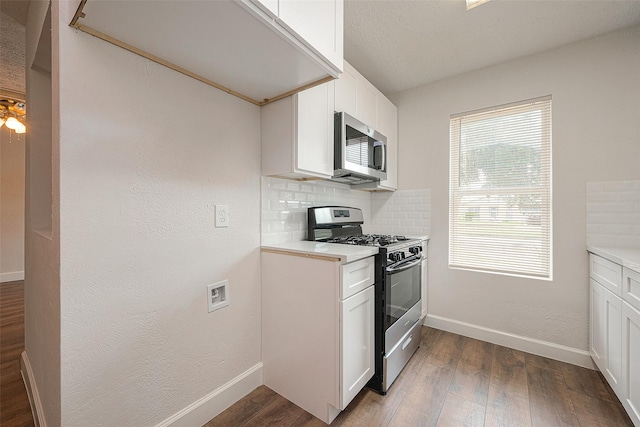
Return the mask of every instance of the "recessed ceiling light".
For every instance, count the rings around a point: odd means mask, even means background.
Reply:
[[[485,3],[489,1],[490,0],[466,0],[466,9],[469,10],[475,7]]]

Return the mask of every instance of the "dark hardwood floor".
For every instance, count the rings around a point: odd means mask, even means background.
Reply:
[[[0,283],[0,427],[21,427],[34,426],[32,415],[25,387],[20,372],[20,356],[24,348],[24,282],[19,280],[14,282]]]
[[[634,427],[616,396],[597,372],[587,369],[423,326],[421,346],[385,397],[365,388],[331,425],[344,427],[395,426],[492,426],[510,427],[527,426],[535,427],[578,426]],[[24,348],[24,286],[23,281],[0,283],[0,427],[22,427],[34,425],[25,388],[20,373],[20,355]],[[266,387],[262,386],[207,423],[206,427],[229,426],[323,426],[322,422]]]
[[[421,346],[391,388],[385,397],[366,389],[360,392],[347,408],[333,421],[332,426],[356,427],[383,426],[437,426],[441,427],[484,426],[516,427],[523,426],[540,427],[573,426],[633,427],[621,404],[598,372],[431,328],[423,327]],[[261,386],[205,425],[207,427],[230,426],[320,426],[325,424],[265,386]]]

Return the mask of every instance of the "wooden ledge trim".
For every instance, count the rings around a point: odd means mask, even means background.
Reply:
[[[322,260],[327,261],[341,262],[342,261],[340,257],[325,255],[314,254],[297,252],[282,250],[267,248],[261,248],[262,252],[272,253],[276,254],[309,258]]]

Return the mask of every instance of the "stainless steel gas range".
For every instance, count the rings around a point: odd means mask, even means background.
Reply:
[[[308,208],[308,240],[331,243],[378,246],[375,264],[376,273],[375,292],[376,297],[375,318],[375,374],[367,385],[384,395],[419,346],[420,339],[421,291],[421,275],[423,258],[421,241],[402,236],[362,234],[362,225],[364,221],[362,211],[357,208],[334,206]]]

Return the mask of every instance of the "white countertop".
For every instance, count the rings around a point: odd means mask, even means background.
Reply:
[[[621,265],[637,272],[640,273],[640,248],[627,248],[603,247],[587,245],[587,250],[608,260]]]
[[[264,250],[268,250],[282,252],[287,252],[293,255],[303,255],[324,258],[338,258],[342,264],[356,261],[374,255],[378,253],[378,248],[373,246],[358,246],[330,243],[307,241],[295,241],[291,242],[260,246]]]

